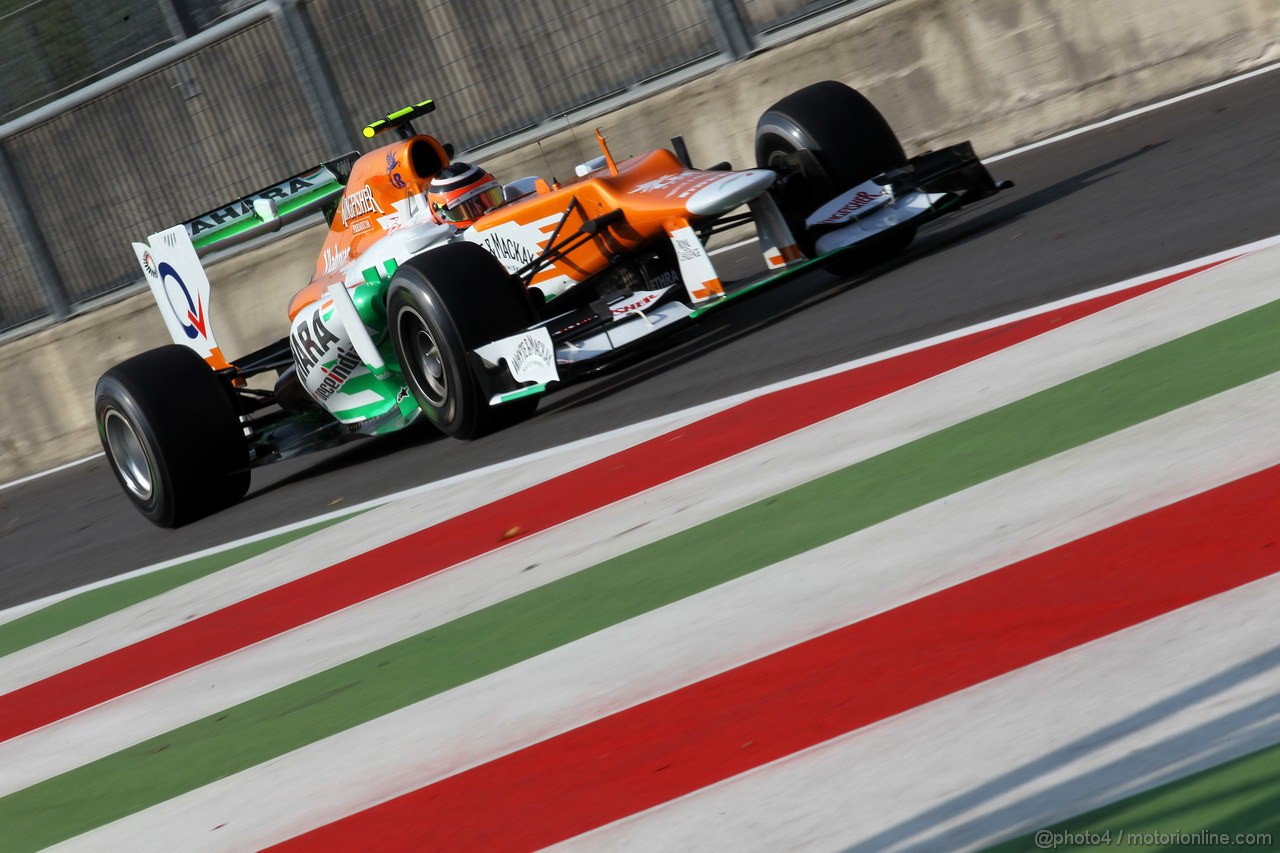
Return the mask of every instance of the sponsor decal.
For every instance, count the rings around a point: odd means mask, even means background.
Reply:
[[[153,255],[148,251],[143,253],[141,260],[144,271],[149,278],[159,278],[159,272],[157,264]]]
[[[296,365],[301,378],[306,380],[311,370],[316,367],[327,354],[331,347],[340,343],[340,339],[325,324],[321,309],[317,308],[313,312],[309,322],[305,320],[297,324],[290,338],[290,343]]]
[[[666,175],[636,186],[636,192],[658,192],[666,189],[665,198],[686,198],[698,190],[714,182],[722,179],[724,175],[716,174],[708,175],[704,173],[686,171]]]
[[[679,180],[679,174],[669,174],[637,185],[634,189],[638,192],[655,192],[666,188]]]
[[[356,192],[345,195],[341,203],[341,214],[344,227],[348,226],[350,221],[359,219],[373,213],[383,214],[385,212],[373,195],[371,188],[366,185]]]
[[[324,268],[325,275],[334,273],[350,261],[350,247],[336,251],[327,247],[323,250]]]
[[[519,343],[511,356],[511,374],[518,376],[524,374],[531,363],[549,367],[554,358],[553,350],[544,338],[531,335],[526,335]]]
[[[353,234],[359,234],[372,229],[373,223],[366,219],[356,221],[352,226],[351,230]]]
[[[649,285],[655,289],[667,289],[683,282],[679,274],[676,270],[667,270],[662,273],[649,277]]]
[[[479,245],[500,261],[508,272],[513,273],[537,259],[551,232],[562,217],[558,212],[530,222],[508,221],[499,223],[491,227],[484,227],[483,221],[462,231],[462,239]],[[533,285],[539,288],[543,294],[554,297],[576,281],[572,276],[574,268],[558,261],[550,267],[541,271],[534,279]]]
[[[879,200],[884,198],[887,193],[883,190],[874,194],[861,191],[857,193],[831,215],[825,219],[821,220],[818,224],[826,224],[838,222],[860,209]]]
[[[206,231],[213,230],[246,217],[257,217],[252,206],[253,201],[260,199],[270,199],[279,202],[287,199],[291,196],[311,190],[323,172],[293,178],[226,206],[205,214],[189,223],[188,228],[190,234],[193,238]]]
[[[483,239],[480,244],[484,248],[505,264],[509,270],[514,267],[506,261],[514,262],[515,268],[523,267],[531,263],[536,259],[537,255],[525,245],[503,235],[493,234]]]
[[[337,347],[338,359],[331,367],[322,366],[318,367],[325,375],[324,379],[316,390],[314,395],[321,401],[325,401],[341,388],[356,368],[362,364],[360,357],[353,349],[349,350],[343,347]]]
[[[612,314],[616,317],[624,316],[639,311],[658,300],[662,295],[664,291],[646,293],[644,296],[633,300],[623,305],[615,306],[611,308]]]
[[[386,172],[389,177],[391,184],[398,189],[403,189],[407,188],[407,183],[403,177],[398,172],[399,163],[394,151],[388,151],[386,158]]]
[[[591,314],[561,327],[556,332],[557,335],[562,335],[574,329],[585,325],[596,319],[595,314]]]
[[[402,386],[400,390],[397,393],[395,400],[397,405],[407,399],[410,393],[408,386]]]
[[[701,246],[690,230],[688,234],[678,234],[672,235],[672,241],[678,257],[679,261],[689,261],[698,259],[702,255]]]
[[[188,338],[207,337],[207,327],[201,298],[194,298],[179,273],[169,263],[161,262],[157,271],[174,316]],[[182,294],[183,299],[181,303],[175,305],[173,286]]]

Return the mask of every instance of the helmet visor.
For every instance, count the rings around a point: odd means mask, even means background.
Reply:
[[[503,203],[504,197],[502,187],[496,184],[480,192],[444,206],[437,205],[436,210],[439,216],[445,221],[453,223],[469,222],[498,207]]]

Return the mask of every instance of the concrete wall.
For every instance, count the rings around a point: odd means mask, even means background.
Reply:
[[[684,133],[696,163],[728,159],[741,166],[750,165],[755,118],[773,102],[796,88],[821,79],[840,79],[860,89],[882,108],[910,152],[971,137],[980,152],[993,153],[1280,58],[1280,4],[1272,0],[898,0],[880,9],[772,49],[591,121],[605,129],[617,156],[665,145],[672,135]],[[0,482],[97,451],[91,411],[92,388],[101,371],[125,357],[168,341],[149,294],[142,294],[0,347]],[[216,265],[209,270],[215,292],[213,316],[224,351],[234,357],[284,334],[286,299],[308,278],[324,233],[316,227]],[[547,172],[537,147],[525,146],[518,150],[484,157],[486,165],[503,178]],[[561,178],[571,174],[578,148],[564,131],[545,140],[543,148]],[[582,129],[577,140],[587,146],[591,133]]]
[[[696,163],[729,159],[736,165],[752,165],[754,124],[760,113],[787,93],[817,80],[838,79],[860,89],[884,112],[910,153],[969,137],[981,153],[996,152],[1280,58],[1280,4],[1270,0],[897,0],[879,9],[737,63],[598,119],[619,155],[667,145],[671,135],[683,133]],[[505,174],[540,174],[547,169],[536,147],[485,161]],[[562,176],[577,159],[567,132],[557,133],[542,143]],[[578,130],[578,143],[588,147],[591,133]]]

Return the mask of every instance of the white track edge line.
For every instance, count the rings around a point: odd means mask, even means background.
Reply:
[[[1275,62],[1211,84],[1141,107],[1016,148],[983,159],[983,163],[992,163],[1060,142],[1148,113],[1269,73],[1280,69],[1280,62]]]
[[[105,456],[105,452],[100,452],[58,465],[54,467],[4,483],[0,483],[0,491],[27,483],[86,463]]]

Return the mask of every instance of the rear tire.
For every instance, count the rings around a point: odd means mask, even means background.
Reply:
[[[757,122],[755,144],[757,164],[763,168],[782,169],[788,176],[774,196],[806,253],[813,257],[812,241],[805,239],[804,220],[829,199],[879,174],[902,166],[908,161],[902,146],[888,122],[865,96],[841,82],[823,81],[800,89],[771,106]],[[915,228],[902,228],[872,241],[859,256],[887,256],[903,249],[914,238]],[[810,155],[818,168],[799,169],[796,163]]]
[[[429,420],[446,435],[466,441],[528,419],[537,407],[537,397],[524,398],[496,407],[490,406],[468,360],[468,352],[476,347],[523,331],[535,321],[525,290],[490,253],[475,244],[461,242],[444,245],[414,257],[398,268],[388,289],[387,316],[393,344],[408,386]]]
[[[98,381],[95,394],[95,413],[99,435],[108,461],[125,494],[144,516],[161,527],[178,527],[234,504],[244,496],[250,483],[248,446],[230,384],[185,346],[171,345],[145,352],[109,369]]]

